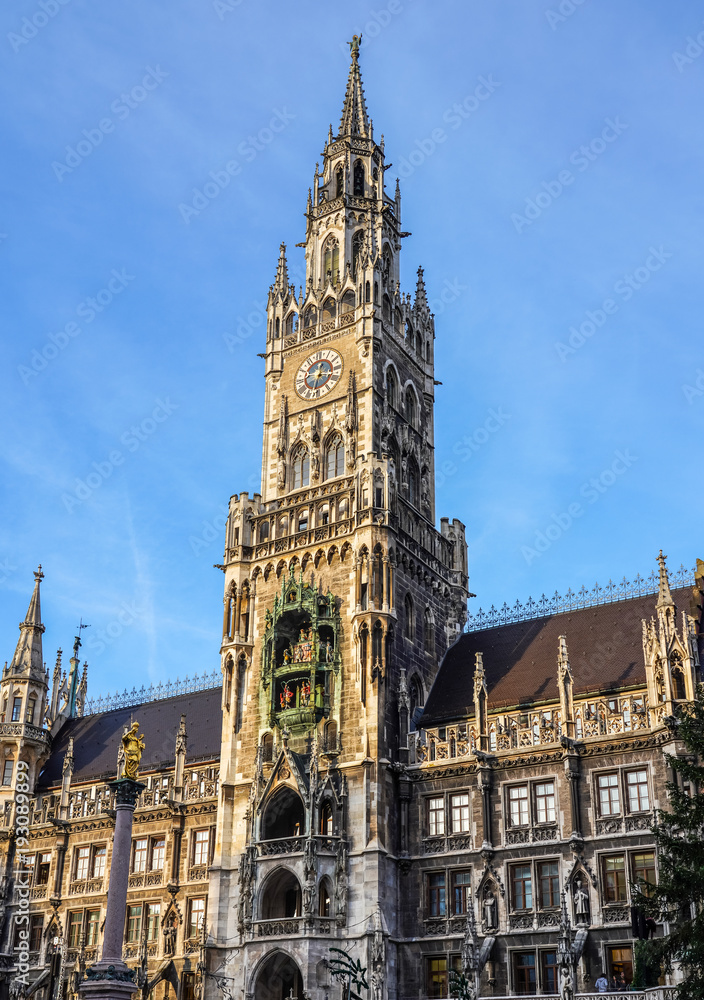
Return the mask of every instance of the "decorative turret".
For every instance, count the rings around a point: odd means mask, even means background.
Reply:
[[[678,633],[676,606],[670,589],[666,558],[661,549],[657,559],[659,567],[659,583],[657,600],[655,605],[656,615],[648,622],[643,620],[643,645],[647,679],[649,704],[658,721],[673,714],[676,702],[691,700],[695,697],[697,659],[696,644],[692,642],[692,619],[687,613],[683,614],[682,631]]]
[[[34,575],[35,583],[33,592],[25,619],[20,625],[20,637],[13,658],[7,671],[7,676],[21,676],[30,677],[43,683],[45,679],[42,648],[42,638],[45,628],[41,621],[40,592],[40,582],[44,577],[40,564]]]
[[[573,677],[569,661],[566,637],[563,635],[559,637],[558,662],[558,686],[560,697],[562,734],[573,739],[575,730],[573,696]]]

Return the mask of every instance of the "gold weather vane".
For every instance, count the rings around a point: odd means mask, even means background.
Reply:
[[[122,738],[122,745],[124,752],[124,756],[122,768],[121,778],[137,779],[139,775],[139,766],[145,745],[144,736],[138,734],[139,722],[134,722],[129,729],[124,732]]]

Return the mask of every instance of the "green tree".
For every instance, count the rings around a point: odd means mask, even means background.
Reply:
[[[644,967],[661,962],[670,970],[674,961],[680,964],[684,979],[678,988],[679,1000],[704,1000],[704,690],[700,684],[696,700],[671,723],[672,734],[686,746],[687,755],[681,757],[665,756],[677,780],[666,783],[670,800],[669,811],[660,810],[653,831],[658,849],[659,879],[656,887],[643,883],[636,888],[634,901],[647,915],[657,919],[668,919],[671,930],[669,935],[649,941],[639,957]]]

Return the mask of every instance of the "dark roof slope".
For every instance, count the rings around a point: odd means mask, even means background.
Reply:
[[[39,786],[44,788],[61,783],[63,761],[70,737],[74,738],[74,767],[73,782],[115,777],[118,751],[123,730],[134,721],[138,722],[145,738],[145,749],[140,767],[144,771],[174,764],[175,740],[182,714],[186,714],[187,744],[187,761],[218,758],[220,754],[222,717],[221,691],[219,687],[70,720],[62,728],[53,741],[51,754],[40,775]]]
[[[508,707],[558,699],[557,676],[558,636],[566,635],[575,693],[611,690],[645,682],[641,621],[655,616],[656,594],[645,596],[503,625],[464,634],[446,653],[430,693],[419,726],[428,727],[474,715],[473,681],[476,652],[482,652],[490,708]],[[690,602],[692,589],[683,588],[672,591],[678,610],[678,629],[681,625],[681,611],[693,612]]]

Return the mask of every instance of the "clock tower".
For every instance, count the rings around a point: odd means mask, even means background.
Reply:
[[[397,972],[394,939],[404,857],[408,849],[408,790],[403,768],[408,737],[445,651],[462,630],[468,597],[467,556],[463,523],[445,518],[435,527],[434,460],[434,324],[420,267],[413,295],[401,291],[401,196],[397,179],[392,196],[387,190],[384,138],[376,140],[366,107],[355,37],[339,129],[330,128],[306,203],[305,287],[297,290],[289,281],[286,248],[282,245],[267,308],[261,493],[231,497],[224,555],[225,594],[222,647],[223,715],[220,801],[208,917],[212,973],[232,978],[231,992],[264,1000],[280,1000],[289,993],[323,998],[328,991],[330,947],[349,949],[374,978],[375,998],[394,996]]]

